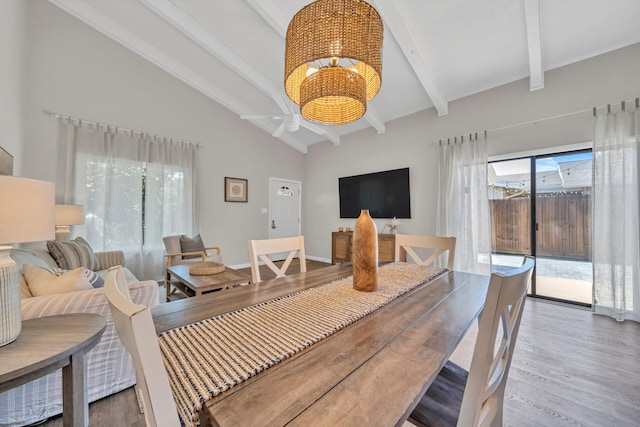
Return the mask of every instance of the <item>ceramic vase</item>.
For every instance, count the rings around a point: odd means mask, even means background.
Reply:
[[[369,210],[361,210],[361,213],[356,222],[353,236],[352,251],[353,277],[353,288],[359,291],[372,292],[377,290],[378,247],[378,235],[376,226],[369,214]]]

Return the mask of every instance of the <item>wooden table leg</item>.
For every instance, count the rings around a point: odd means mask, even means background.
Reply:
[[[170,302],[171,286],[171,273],[167,270],[165,273],[165,280],[164,282],[165,288],[166,302]]]
[[[72,354],[70,358],[70,364],[62,368],[63,396],[63,427],[85,427],[89,425],[89,421],[88,400],[85,379],[84,352]]]

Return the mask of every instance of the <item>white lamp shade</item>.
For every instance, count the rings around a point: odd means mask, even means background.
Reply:
[[[2,204],[0,208],[0,243],[14,243],[39,241],[53,239],[55,234],[54,221],[55,192],[53,183],[49,182],[25,178],[9,176],[0,176],[0,200]]]
[[[55,225],[75,225],[84,224],[85,220],[84,207],[83,205],[55,205]]]

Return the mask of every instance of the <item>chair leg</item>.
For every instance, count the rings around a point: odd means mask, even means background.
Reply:
[[[133,386],[135,391],[137,402],[138,402],[139,410],[141,414],[144,414],[144,409],[143,405],[137,384]]]
[[[496,413],[491,423],[491,427],[503,427],[503,419],[504,399],[504,395],[506,387],[506,383],[504,383],[499,389],[496,394],[497,394],[497,400],[498,400],[496,409]]]

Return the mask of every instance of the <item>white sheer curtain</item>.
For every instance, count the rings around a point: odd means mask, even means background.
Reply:
[[[640,219],[639,187],[640,175],[639,124],[640,112],[636,110],[597,114],[595,118],[593,163],[594,167],[593,198],[593,266],[594,274],[593,309],[595,313],[608,315],[620,321],[628,319],[640,322]]]
[[[490,274],[491,234],[490,209],[488,196],[487,173],[487,138],[447,144],[442,143],[440,149],[440,170],[437,223],[437,234],[441,236],[456,236],[456,244],[454,270],[484,274]]]
[[[114,127],[61,119],[60,126],[67,126],[68,171],[66,180],[65,201],[84,204],[87,217],[84,234],[95,251],[123,250],[125,254],[126,266],[140,279],[162,280],[164,261],[162,236],[178,233],[193,234],[197,228],[195,212],[195,157],[197,145],[136,132],[124,132]]]

